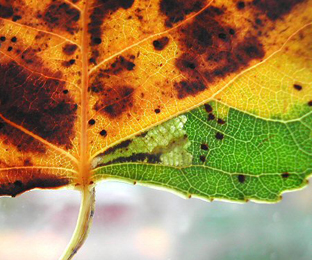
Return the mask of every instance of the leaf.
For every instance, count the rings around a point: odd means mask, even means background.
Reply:
[[[77,0],[32,1],[20,0],[16,1],[0,0],[0,195],[14,196],[34,188],[73,188],[84,192],[79,225],[85,228],[93,213],[90,189],[100,180],[115,179],[161,187],[189,196],[193,195],[210,200],[214,198],[239,201],[254,200],[273,202],[279,199],[282,192],[303,187],[311,173],[311,142],[312,71],[311,56],[312,6],[310,0],[256,0],[250,1],[160,0],[150,1],[128,0],[90,0],[85,2]],[[65,259],[71,258],[81,244],[87,232],[82,232],[75,244]]]

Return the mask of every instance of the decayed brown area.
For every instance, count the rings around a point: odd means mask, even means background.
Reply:
[[[238,74],[262,62],[281,48],[291,35],[312,20],[300,11],[307,7],[309,1],[300,0],[286,1],[285,5],[276,0],[228,1],[218,1],[192,0],[188,1],[176,0],[160,0],[145,5],[139,1],[125,2],[121,1],[91,2],[92,18],[92,31],[89,27],[90,38],[96,33],[97,43],[91,44],[90,78],[89,83],[90,105],[94,111],[90,117],[97,122],[90,127],[93,154],[124,137],[132,135],[139,131],[208,99],[220,90]],[[118,32],[120,20],[126,20],[125,24],[131,24],[131,35],[125,30]],[[108,6],[113,8],[99,16],[93,14]],[[146,13],[145,9],[154,10],[157,15]],[[124,45],[125,34],[129,41],[128,45]],[[142,21],[150,21],[149,29]],[[100,136],[100,130],[105,130],[105,136]],[[125,95],[124,87],[131,90]],[[136,35],[136,40],[131,36]]]
[[[19,0],[17,1],[0,1],[0,158],[0,195],[16,195],[33,188],[57,188],[71,183],[78,177],[73,174],[77,168],[75,164],[76,159],[73,153],[77,147],[77,124],[79,102],[80,98],[74,85],[78,80],[80,68],[68,70],[67,64],[73,65],[80,58],[78,48],[75,40],[80,30],[78,23],[81,12],[62,1],[43,2],[36,7],[26,1]],[[51,55],[56,50],[62,55],[64,60],[58,58],[54,59]],[[72,35],[72,40],[66,41],[65,34]],[[53,34],[60,31],[60,35]]]
[[[0,172],[1,194],[15,195],[32,188],[61,186],[69,183],[79,185],[88,183],[91,157],[103,152],[113,145],[150,127],[203,103],[220,91],[239,74],[260,63],[282,48],[289,38],[312,20],[308,12],[311,0],[250,0],[246,1],[170,0],[141,1],[137,0],[103,0],[73,1],[51,0],[36,2],[25,0],[0,0],[0,168],[9,169]],[[48,172],[35,169],[49,167],[58,168]],[[25,167],[20,172],[17,167]]]
[[[0,195],[9,195],[13,197],[31,189],[38,188],[44,189],[47,188],[55,188],[60,187],[66,185],[70,183],[70,179],[65,176],[56,176],[47,169],[39,169],[28,167],[30,168],[26,168],[13,169],[9,170],[1,169],[0,173]]]

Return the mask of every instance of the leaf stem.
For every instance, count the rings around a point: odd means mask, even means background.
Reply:
[[[91,226],[94,213],[95,201],[95,187],[90,188],[90,186],[85,186],[81,193],[82,198],[81,199],[81,204],[78,218],[76,226],[73,234],[71,240],[68,245],[62,256],[61,256],[59,260],[68,260],[72,259],[79,249],[83,244],[87,237]]]

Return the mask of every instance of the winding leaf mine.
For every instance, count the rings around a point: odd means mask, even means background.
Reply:
[[[311,173],[312,135],[311,109],[312,49],[312,2],[308,0],[259,0],[245,1],[165,0],[145,1],[135,0],[41,1],[19,0],[14,1],[0,0],[0,194],[15,196],[30,189],[68,187],[80,189],[100,180],[114,179],[166,188],[184,195],[211,199],[277,201],[283,191],[303,187]]]

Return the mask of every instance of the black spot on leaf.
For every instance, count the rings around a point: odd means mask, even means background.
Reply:
[[[207,152],[208,148],[208,145],[206,144],[201,144],[201,148],[202,150],[206,150]]]
[[[215,136],[217,140],[221,140],[225,137],[224,136],[222,133],[218,132],[217,132]]]
[[[284,174],[283,172],[281,176],[286,179],[287,178],[291,175],[287,172],[284,172]]]
[[[164,37],[160,38],[156,40],[153,41],[153,45],[155,50],[160,51],[164,49],[168,44],[169,42],[169,38],[167,37]]]
[[[207,113],[211,113],[213,110],[212,106],[209,104],[205,104],[204,107]]]
[[[245,181],[245,175],[239,174],[237,177],[239,182],[242,183],[246,182]]]
[[[88,122],[89,125],[94,125],[96,123],[94,119],[90,119]]]
[[[106,137],[107,135],[107,131],[105,130],[101,130],[100,133],[101,136]]]
[[[215,119],[215,115],[214,115],[211,113],[209,113],[208,116],[208,121],[211,121]]]
[[[302,86],[298,84],[295,84],[293,85],[294,89],[295,89],[299,91],[302,90]]]

